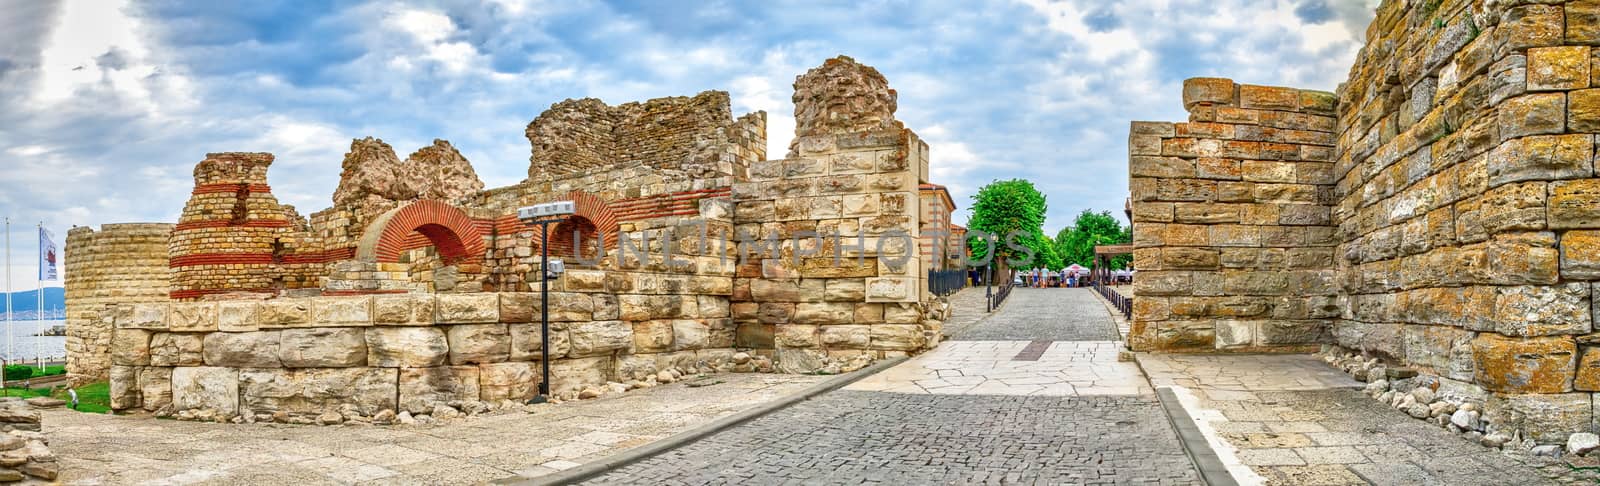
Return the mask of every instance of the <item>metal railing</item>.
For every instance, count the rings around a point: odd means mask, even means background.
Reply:
[[[1094,288],[1125,316],[1125,318],[1131,320],[1133,298],[1125,297],[1109,286],[1104,285],[1097,280],[1093,282]]]
[[[1002,285],[997,285],[994,291],[989,297],[989,303],[988,308],[991,312],[999,307],[1008,296],[1015,284],[1009,279],[1005,279]]]
[[[929,291],[935,295],[944,296],[955,293],[966,286],[967,271],[958,269],[952,270],[932,270],[928,271],[928,285]]]

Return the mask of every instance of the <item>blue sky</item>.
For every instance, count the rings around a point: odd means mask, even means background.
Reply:
[[[279,199],[307,214],[328,207],[350,139],[376,135],[403,155],[438,138],[448,139],[467,157],[490,188],[514,184],[526,176],[529,152],[524,125],[550,104],[567,98],[598,97],[610,104],[717,89],[731,92],[735,113],[768,111],[769,155],[783,155],[793,131],[791,95],[794,76],[840,53],[880,69],[899,93],[898,117],[930,143],[934,181],[951,187],[962,223],[972,192],[991,180],[1018,177],[1033,180],[1048,197],[1047,233],[1053,234],[1083,209],[1120,211],[1126,192],[1126,132],[1129,120],[1183,120],[1179,86],[1189,76],[1226,76],[1241,82],[1332,90],[1346,77],[1377,0],[878,1],[630,2],[513,0],[413,2],[165,1],[122,3],[0,0],[0,212],[24,223],[13,234],[16,289],[33,287],[32,224],[41,220],[62,239],[72,225],[175,220],[192,182],[189,171],[209,151],[267,151],[278,155],[269,179]]]

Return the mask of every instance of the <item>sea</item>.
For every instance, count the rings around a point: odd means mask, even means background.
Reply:
[[[42,355],[46,362],[64,362],[66,351],[66,336],[35,336],[43,331],[48,331],[56,327],[65,325],[65,320],[57,319],[49,320],[19,320],[10,322],[9,333],[3,331],[7,329],[5,321],[0,321],[0,357],[4,357],[7,361],[25,360],[32,362]]]

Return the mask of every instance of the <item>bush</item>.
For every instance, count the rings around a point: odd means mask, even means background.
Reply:
[[[4,367],[3,375],[5,380],[9,381],[24,380],[33,377],[34,368],[26,365],[8,365]]]

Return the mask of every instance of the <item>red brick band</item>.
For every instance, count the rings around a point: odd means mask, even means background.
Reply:
[[[242,223],[235,224],[231,221],[226,219],[215,220],[183,222],[176,225],[174,231],[181,231],[206,228],[237,227],[270,228],[290,227],[291,223],[286,220],[248,220]]]
[[[215,184],[196,185],[191,194],[195,195],[221,193],[238,193],[242,185],[247,193],[256,193],[271,194],[270,186],[266,184],[251,184],[245,185],[234,183],[219,183]]]

